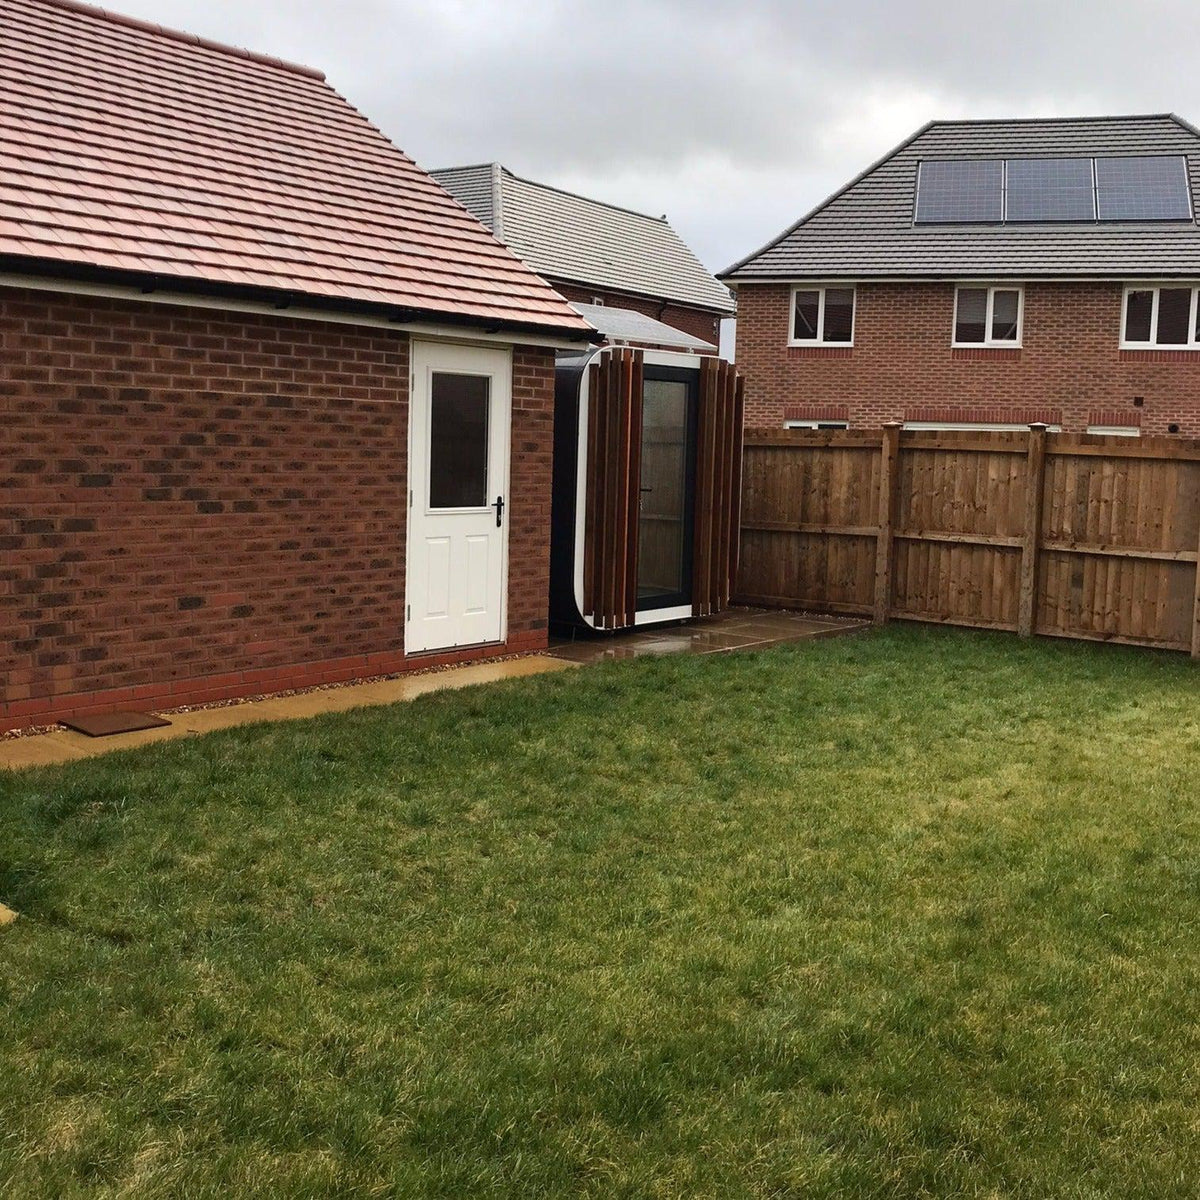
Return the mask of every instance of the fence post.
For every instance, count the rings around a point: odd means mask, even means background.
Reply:
[[[891,607],[895,506],[899,474],[898,465],[901,422],[891,422],[884,425],[881,446],[881,466],[878,503],[878,531],[875,584],[874,621],[877,625],[887,623]]]
[[[1027,456],[1026,489],[1018,616],[1018,634],[1023,637],[1031,637],[1036,625],[1038,548],[1040,537],[1043,500],[1047,425],[1043,423],[1030,424],[1030,432]]]

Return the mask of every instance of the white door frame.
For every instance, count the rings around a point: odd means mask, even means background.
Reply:
[[[406,474],[407,482],[405,581],[405,655],[432,654],[479,645],[503,644],[507,639],[509,532],[512,509],[510,491],[513,399],[512,394],[512,345],[481,344],[414,338],[410,344],[410,368]],[[495,641],[457,643],[452,645],[412,648],[413,607],[411,581],[414,563],[414,527],[419,526],[418,505],[423,516],[426,497],[416,497],[413,467],[417,453],[424,457],[424,471],[420,474],[428,490],[430,448],[428,419],[424,422],[425,436],[423,446],[416,446],[417,403],[429,404],[431,393],[431,375],[436,370],[462,370],[463,356],[476,356],[481,369],[490,364],[489,374],[502,385],[504,418],[500,435],[492,445],[499,455],[499,461],[489,463],[489,497],[494,490],[504,498],[503,519],[500,530],[499,634]],[[426,379],[418,381],[418,370],[426,371]],[[437,366],[438,355],[442,355],[445,366]]]

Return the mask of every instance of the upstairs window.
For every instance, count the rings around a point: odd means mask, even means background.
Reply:
[[[996,347],[1015,348],[1021,345],[1023,293],[1019,287],[1005,286],[963,286],[956,289],[955,321],[952,345],[956,347]]]
[[[1126,288],[1121,346],[1131,348],[1200,349],[1200,314],[1198,310],[1197,289],[1190,286],[1160,286]]]
[[[799,346],[812,345],[835,345],[848,346],[853,344],[855,290],[853,286],[813,287],[800,287],[792,289],[790,344]]]

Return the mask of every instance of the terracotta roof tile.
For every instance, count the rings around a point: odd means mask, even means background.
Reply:
[[[64,0],[0,0],[0,254],[68,265],[152,273],[163,278],[274,289],[338,301],[376,304],[443,317],[584,332],[590,328],[569,305],[362,116],[316,72]]]

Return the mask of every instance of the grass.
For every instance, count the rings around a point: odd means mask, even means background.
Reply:
[[[0,896],[24,915],[0,940],[0,1195],[27,1196],[1001,1197],[1156,1197],[1194,1194],[1200,1159],[1200,678],[1185,658],[898,626],[879,634],[731,656],[638,660],[296,723],[258,726],[0,779]]]

